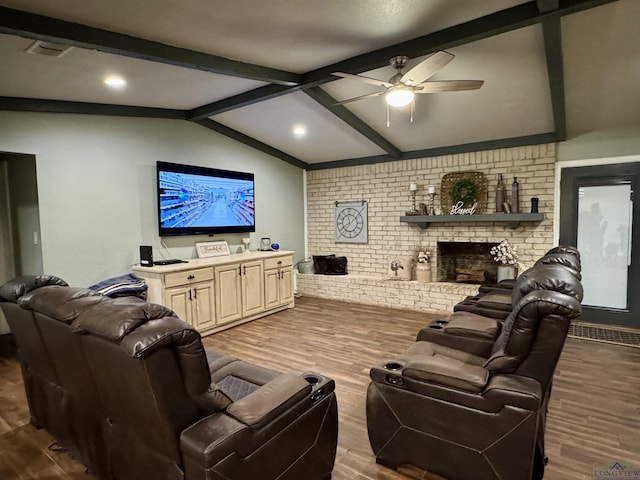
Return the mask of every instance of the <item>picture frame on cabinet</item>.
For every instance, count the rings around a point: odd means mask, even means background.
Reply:
[[[196,248],[196,252],[199,258],[203,258],[219,256],[230,255],[230,252],[228,244],[226,241],[216,241],[212,242],[199,242],[195,244]]]

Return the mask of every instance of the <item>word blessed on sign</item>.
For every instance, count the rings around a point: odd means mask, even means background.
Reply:
[[[464,208],[464,201],[460,201],[451,207],[450,215],[471,215],[475,213],[478,205],[476,201],[471,207]]]

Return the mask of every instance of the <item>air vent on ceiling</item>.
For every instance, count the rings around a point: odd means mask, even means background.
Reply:
[[[36,41],[25,50],[26,54],[27,53],[38,55],[48,56],[53,57],[60,57],[66,53],[74,47],[71,46],[58,44],[50,42],[40,41]]]

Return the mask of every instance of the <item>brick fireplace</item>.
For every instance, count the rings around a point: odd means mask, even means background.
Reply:
[[[348,258],[348,276],[299,275],[298,288],[303,294],[367,304],[387,306],[448,314],[465,296],[477,293],[478,285],[456,282],[455,269],[483,271],[487,284],[496,278],[496,266],[489,253],[491,246],[507,239],[518,248],[520,272],[529,267],[553,245],[554,184],[556,155],[554,143],[377,163],[307,171],[307,202],[308,256],[334,253]],[[474,222],[471,216],[468,222],[432,223],[424,227],[400,222],[400,218],[411,206],[410,185],[415,182],[418,186],[416,202],[428,203],[428,186],[436,186],[435,206],[442,211],[442,179],[444,174],[459,171],[482,171],[487,177],[487,214],[495,213],[495,187],[499,173],[510,183],[516,175],[520,185],[521,208],[526,211],[531,197],[539,198],[539,209],[546,217],[540,222],[523,222],[513,229],[504,222]],[[335,201],[357,201],[368,200],[368,236],[366,244],[336,242],[334,232]],[[420,250],[431,252],[431,283],[413,281],[396,281],[389,278],[388,267],[390,260],[404,255],[416,259]],[[472,244],[480,244],[469,251],[465,249]]]

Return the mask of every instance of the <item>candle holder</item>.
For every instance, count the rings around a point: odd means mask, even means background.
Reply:
[[[429,186],[428,188],[429,204],[428,211],[428,215],[435,215],[435,187],[433,186]]]
[[[414,181],[410,185],[410,196],[412,204],[411,210],[404,213],[408,216],[413,215],[418,215],[421,213],[417,210],[416,205],[416,197],[417,185]]]

